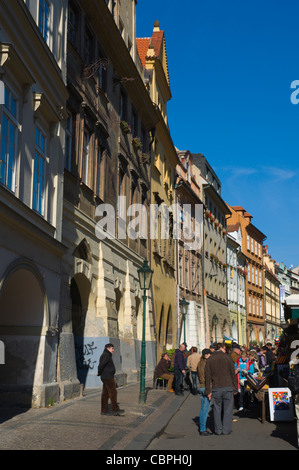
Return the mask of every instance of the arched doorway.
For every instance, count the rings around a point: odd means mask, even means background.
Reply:
[[[91,284],[84,274],[81,273],[74,276],[71,281],[70,291],[72,303],[72,324],[75,346],[77,374],[79,381],[85,385],[89,367],[88,361],[86,361],[86,347],[84,339],[85,335],[86,319],[88,311],[90,298]]]
[[[166,331],[166,349],[169,348],[169,349],[173,347],[173,323],[172,312],[172,308],[173,307],[169,306],[167,318]]]
[[[40,386],[44,381],[44,358],[45,332],[41,332],[48,322],[48,310],[46,294],[42,279],[37,269],[28,262],[18,262],[9,269],[0,286],[0,339],[5,345],[5,365],[1,366],[0,386],[1,394],[1,404],[10,404],[21,405],[30,407],[40,399]]]

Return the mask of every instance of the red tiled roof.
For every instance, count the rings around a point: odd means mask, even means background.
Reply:
[[[155,22],[153,33],[151,38],[136,38],[137,48],[138,53],[144,70],[147,57],[147,53],[150,45],[154,50],[154,55],[150,55],[149,58],[161,59],[161,54],[163,46],[165,39],[164,31],[159,29],[159,23]],[[166,78],[169,86],[168,66],[167,54],[165,50],[166,69],[165,74]]]
[[[161,49],[162,43],[163,43],[164,31],[153,31],[151,42],[152,45],[154,46],[155,54],[156,57],[159,57]]]
[[[164,35],[164,31],[153,31],[152,37],[150,38],[136,38],[137,47],[138,53],[142,63],[143,68],[144,68],[148,50],[148,49],[151,44],[154,48],[154,52],[155,51],[154,57],[157,58],[160,56],[161,49],[163,42]]]
[[[238,230],[240,226],[240,223],[236,223],[236,224],[227,225],[227,232],[233,232]]]
[[[144,70],[146,59],[147,53],[151,40],[151,38],[138,38],[136,39],[137,45],[137,49],[142,65],[142,66]]]

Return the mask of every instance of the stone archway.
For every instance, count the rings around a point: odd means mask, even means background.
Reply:
[[[72,324],[75,346],[76,361],[77,373],[79,381],[85,385],[88,369],[85,358],[85,329],[90,300],[91,286],[90,282],[84,274],[80,273],[74,276],[71,281],[70,290],[72,305]]]
[[[0,285],[0,339],[5,345],[5,365],[1,366],[0,386],[1,396],[1,404],[30,406],[34,405],[39,406],[40,398],[40,388],[44,381],[45,339],[48,322],[48,306],[45,288],[42,278],[37,268],[29,261],[19,260],[9,268]]]
[[[169,349],[173,347],[174,340],[173,335],[173,325],[172,308],[173,307],[169,306],[167,318],[166,331],[166,337],[165,346],[168,350]]]

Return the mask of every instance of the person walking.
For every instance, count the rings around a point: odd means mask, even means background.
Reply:
[[[175,388],[175,394],[178,395],[183,396],[183,391],[182,393],[181,386],[183,381],[183,377],[186,373],[186,368],[185,370],[186,365],[184,351],[185,353],[186,347],[184,343],[183,342],[175,352],[174,362],[174,366]]]
[[[174,374],[169,371],[169,369],[171,365],[171,361],[167,353],[163,353],[159,362],[156,368],[155,375],[155,377],[157,377],[168,380],[167,381],[167,392],[174,392],[173,388]]]
[[[241,347],[236,343],[232,343],[232,350],[231,357],[234,364],[240,357],[241,355]]]
[[[200,435],[207,436],[213,434],[207,431],[206,425],[207,419],[211,404],[209,399],[206,394],[205,389],[205,368],[207,359],[210,357],[211,353],[210,349],[203,349],[202,354],[200,360],[198,364],[198,371],[200,386],[200,395],[201,401],[199,419],[199,425]]]
[[[207,359],[205,370],[205,392],[209,399],[213,398],[214,431],[216,435],[225,434],[230,434],[232,430],[234,396],[237,392],[237,382],[234,365],[230,355],[226,354],[225,344],[221,343],[217,343],[215,352]]]
[[[98,369],[98,376],[100,376],[103,383],[102,393],[101,400],[101,414],[106,415],[121,416],[124,412],[124,410],[121,410],[117,402],[117,393],[116,382],[114,377],[116,371],[112,356],[114,352],[114,346],[111,342],[105,345],[105,348],[100,358]],[[108,407],[109,398],[111,403],[112,408],[112,412],[109,412]]]
[[[272,349],[272,344],[269,342],[267,342],[265,347],[266,355],[265,353],[266,361],[266,367],[267,371],[270,371],[272,368],[274,360],[274,355]]]
[[[198,364],[201,358],[200,354],[198,352],[197,347],[194,346],[191,348],[192,352],[188,357],[187,362],[187,367],[190,371],[191,372],[192,384],[192,394],[197,396],[198,392],[197,388],[198,368]]]
[[[257,350],[258,362],[259,369],[260,371],[264,371],[266,367],[265,352],[266,351],[262,348],[258,348]]]

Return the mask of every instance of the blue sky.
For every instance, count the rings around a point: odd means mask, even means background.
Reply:
[[[299,0],[263,0],[246,2],[238,0],[196,0],[185,4],[179,0],[137,0],[137,37],[151,37],[155,19],[160,22],[160,29],[165,31],[172,98],[168,105],[168,117],[170,130],[175,146],[181,150],[203,153],[216,172],[222,183],[222,197],[229,205],[240,205],[253,215],[252,223],[266,235],[270,254],[278,262],[282,261],[288,266],[299,266],[299,105],[291,104],[291,83],[299,78]]]

